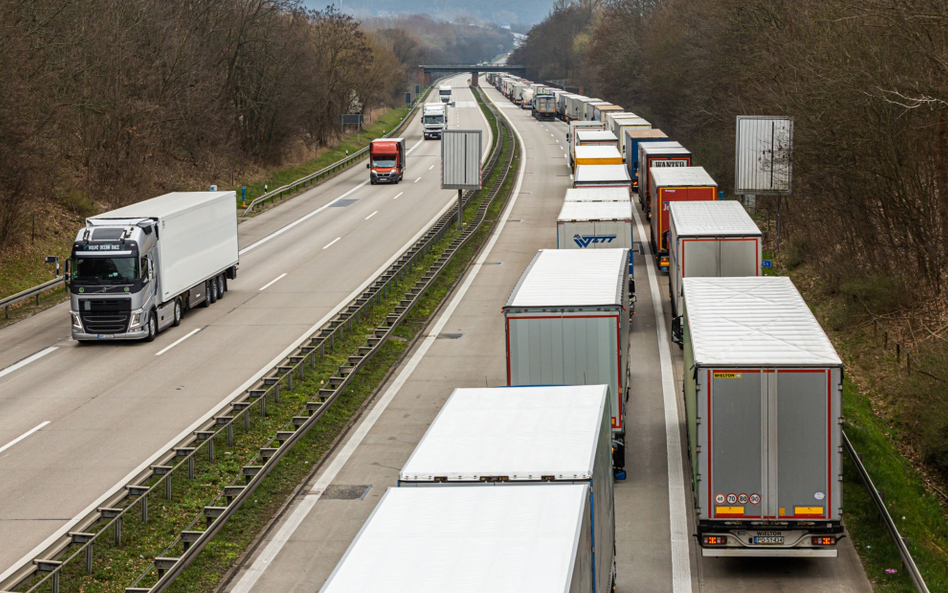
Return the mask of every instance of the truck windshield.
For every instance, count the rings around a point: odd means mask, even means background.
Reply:
[[[74,258],[72,281],[78,284],[130,284],[139,278],[140,270],[137,257],[96,257],[92,258]]]
[[[425,115],[423,121],[424,124],[440,124],[444,123],[444,115]]]
[[[374,157],[372,160],[372,166],[375,168],[390,168],[396,166],[396,161],[395,157]]]

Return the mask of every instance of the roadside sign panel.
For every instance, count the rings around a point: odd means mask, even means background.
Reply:
[[[738,116],[736,134],[735,177],[735,193],[741,195],[785,195],[790,193],[792,177],[792,152],[793,118],[786,116]]]
[[[480,159],[482,134],[480,130],[444,130],[442,138],[441,150],[442,162],[442,189],[453,189],[464,190],[481,188],[481,164]]]

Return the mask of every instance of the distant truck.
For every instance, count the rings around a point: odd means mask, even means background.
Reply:
[[[692,153],[677,142],[671,141],[658,141],[654,142],[640,142],[638,146],[639,153],[637,161],[638,181],[638,197],[641,205],[651,219],[651,208],[654,191],[650,184],[649,172],[651,168],[656,167],[675,168],[690,167],[692,163]]]
[[[449,85],[439,85],[439,95],[441,103],[449,103],[451,99],[452,91],[452,87]]]
[[[178,325],[187,310],[199,305],[208,306],[224,296],[228,279],[235,279],[239,261],[235,191],[214,192],[174,192],[88,218],[74,241],[67,271],[73,338],[80,342],[115,340],[153,340],[162,329]]]
[[[588,485],[591,499],[589,505],[594,573],[594,592],[612,593],[615,578],[615,529],[610,401],[607,384],[534,387],[455,389],[399,473],[399,488],[424,488],[453,489],[457,487],[490,489],[527,487],[540,488],[568,484]]]
[[[533,105],[533,101],[535,94],[534,89],[528,87],[521,90],[521,97],[519,105],[520,105],[521,109],[532,109]]]
[[[573,185],[574,188],[586,187],[616,187],[623,188],[627,194],[631,197],[631,179],[624,165],[580,165],[576,167],[574,176]]]
[[[428,139],[432,138],[441,139],[443,132],[446,127],[446,122],[445,105],[436,103],[425,103],[423,107],[422,119],[424,128],[424,138]]]
[[[575,147],[573,162],[574,171],[577,166],[587,165],[622,165],[622,158],[617,148],[613,145],[579,145]]]
[[[743,278],[684,278],[683,309],[684,360],[682,366],[696,537],[702,556],[837,557],[837,541],[843,537],[843,456],[842,413],[843,365],[833,346],[788,277],[747,277]]]
[[[520,278],[503,309],[507,352],[507,382],[509,386],[546,385],[609,385],[611,426],[616,446],[624,451],[626,430],[625,409],[629,394],[629,321],[631,310],[628,276],[628,249],[554,250],[545,249],[538,252]],[[614,468],[620,473],[624,468],[624,454],[614,459]]]
[[[651,218],[651,246],[659,267],[664,272],[669,272],[669,206],[671,202],[682,201],[713,201],[717,199],[717,184],[703,167],[653,167],[649,171],[650,183],[654,196],[657,210]]]
[[[633,259],[632,206],[629,198],[622,201],[565,201],[557,218],[557,249],[597,249],[620,248],[628,249],[628,272],[631,307],[636,303],[635,290],[635,281]]]
[[[370,162],[365,165],[370,169],[370,183],[374,185],[383,182],[396,184],[403,179],[406,168],[406,144],[404,138],[382,138],[373,140],[370,144]]]
[[[534,96],[532,113],[533,117],[539,120],[547,120],[551,121],[555,119],[556,115],[556,98],[554,94],[545,93]]]
[[[639,191],[638,167],[639,149],[640,142],[650,142],[667,141],[667,135],[658,129],[624,128],[622,136],[622,145],[621,149],[633,183],[633,191],[639,192],[639,199],[642,209],[645,210],[645,203],[643,197]]]

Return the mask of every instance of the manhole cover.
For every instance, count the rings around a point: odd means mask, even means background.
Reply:
[[[346,207],[356,202],[358,199],[343,199],[331,204],[331,207]]]
[[[362,500],[367,494],[371,487],[370,485],[330,485],[324,492],[321,498],[324,500]]]
[[[437,336],[438,339],[459,339],[465,334],[461,333],[439,333]]]

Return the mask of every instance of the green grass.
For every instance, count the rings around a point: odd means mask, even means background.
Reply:
[[[898,450],[894,443],[900,438],[872,410],[868,399],[862,395],[850,380],[844,383],[844,404],[845,430],[856,451],[862,455],[863,462],[877,489],[883,492],[887,506],[902,536],[910,539],[910,551],[931,591],[948,591],[948,518],[934,495],[926,488],[920,473]],[[862,560],[867,575],[880,593],[908,593],[916,591],[902,565],[898,552],[873,503],[857,474],[853,464],[846,455],[844,466],[844,521]],[[887,574],[885,569],[897,569],[896,574]]]
[[[336,349],[317,361],[316,371],[310,371],[304,381],[295,381],[293,390],[282,390],[280,402],[267,401],[268,417],[260,417],[258,405],[251,409],[251,428],[245,431],[241,420],[235,426],[235,445],[228,447],[224,438],[215,439],[215,463],[208,462],[206,453],[198,454],[194,480],[188,480],[186,470],[180,471],[173,480],[173,500],[165,500],[162,487],[149,499],[149,523],[143,523],[136,508],[124,520],[122,546],[115,546],[110,536],[96,542],[93,573],[86,576],[82,562],[71,563],[63,572],[61,588],[64,593],[121,593],[146,571],[154,556],[179,556],[182,544],[170,545],[182,530],[203,530],[204,518],[194,521],[205,504],[224,505],[224,501],[209,503],[252,459],[262,445],[310,400],[322,385],[394,307],[400,299],[459,233],[452,229],[370,315],[335,342]],[[297,486],[307,478],[363,404],[372,395],[409,346],[407,341],[391,340],[358,372],[342,395],[313,428],[290,450],[248,501],[237,511],[205,550],[174,584],[172,590],[190,593],[212,592]],[[408,321],[395,331],[398,336],[409,339],[415,338],[465,270],[488,235],[500,211],[505,193],[501,194],[489,209],[483,226],[455,256],[412,311]],[[134,586],[148,586],[156,581],[154,570]],[[469,222],[476,213],[476,201],[465,210],[464,219]],[[509,175],[501,191],[509,192],[515,175]],[[515,149],[509,136],[502,150]],[[495,171],[485,184],[487,188],[500,172]],[[492,115],[487,115],[492,125],[496,125]]]

